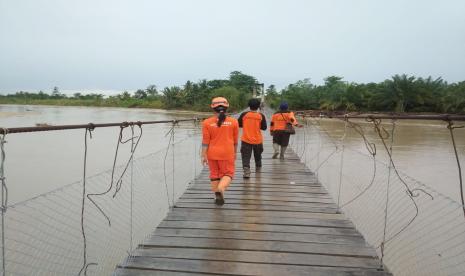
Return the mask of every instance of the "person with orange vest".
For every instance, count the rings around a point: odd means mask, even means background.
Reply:
[[[243,112],[238,119],[239,127],[243,129],[241,140],[241,153],[243,169],[244,171],[243,178],[250,178],[251,171],[250,168],[250,160],[253,151],[256,171],[260,170],[262,163],[263,141],[261,130],[266,130],[267,128],[266,118],[263,114],[257,111],[260,106],[260,100],[253,98],[249,100],[248,104],[250,111]]]
[[[235,163],[239,129],[238,122],[235,118],[226,116],[226,111],[229,106],[227,99],[221,97],[217,97],[212,100],[211,107],[214,111],[215,115],[203,121],[202,132],[202,161],[203,165],[208,165],[210,170],[211,189],[215,194],[215,204],[220,206],[224,204],[224,192],[230,184],[234,176],[235,168]]]
[[[295,117],[294,113],[288,110],[288,103],[284,102],[280,104],[279,111],[275,112],[272,117],[270,127],[270,132],[273,137],[273,145],[274,153],[272,157],[274,160],[279,156],[282,161],[284,158],[284,154],[288,146],[291,134],[286,131],[287,124],[289,123],[297,127],[303,127],[299,125]]]

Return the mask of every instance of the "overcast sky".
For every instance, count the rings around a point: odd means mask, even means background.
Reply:
[[[321,83],[323,78],[329,75],[343,76],[347,81],[362,82],[381,81],[397,73],[441,77],[450,82],[465,80],[465,0],[313,0],[168,0],[164,1],[146,0],[0,0],[0,91],[13,91],[24,89],[50,91],[54,85],[63,90],[90,89],[117,90],[144,88],[150,84],[159,86],[181,85],[187,80],[226,78],[231,71],[238,70],[256,77],[267,85],[274,84],[280,87],[304,78],[310,78],[315,83]]]

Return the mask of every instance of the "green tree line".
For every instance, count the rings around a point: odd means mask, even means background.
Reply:
[[[324,79],[324,84],[320,85],[312,84],[309,79],[301,80],[287,86],[279,92],[271,85],[267,90],[267,103],[276,108],[282,100],[288,102],[290,107],[295,110],[304,109],[311,109],[351,111],[410,112],[461,113],[465,113],[465,81],[449,84],[441,78],[434,79],[430,77],[426,78],[404,75],[396,75],[391,78],[379,83],[356,83],[343,81],[343,77],[331,76]]]
[[[320,85],[312,84],[309,79],[300,80],[278,91],[274,85],[270,85],[266,90],[266,103],[272,107],[277,108],[282,101],[288,102],[291,109],[296,110],[312,109],[350,111],[411,112],[465,113],[465,81],[454,83],[448,83],[441,78],[424,78],[405,75],[395,75],[394,77],[378,83],[357,83],[344,81],[342,77],[330,76],[324,79],[324,83]],[[115,96],[105,96],[101,94],[85,94],[63,95],[56,86],[52,93],[48,94],[43,92],[33,93],[21,91],[13,94],[0,95],[0,103],[19,104],[79,105],[86,106],[146,107],[151,108],[182,109],[200,111],[208,111],[211,98],[217,96],[224,96],[230,101],[231,110],[236,111],[245,108],[254,88],[257,84],[257,78],[238,71],[230,72],[228,79],[200,80],[196,82],[188,81],[182,86],[172,86],[158,89],[155,85],[151,85],[144,89],[139,89],[132,93],[125,91]]]
[[[132,93],[125,91],[117,95],[107,97],[102,94],[86,94],[76,93],[71,96],[60,93],[59,89],[55,87],[52,93],[48,94],[41,91],[37,93],[33,93],[21,91],[13,94],[4,95],[0,95],[0,104],[37,104],[60,105],[101,106],[130,107],[140,107],[174,109],[183,109],[199,111],[209,111],[212,97],[222,96],[227,98],[230,104],[230,110],[235,111],[239,111],[247,106],[247,100],[251,97],[253,89],[257,82],[256,78],[238,71],[232,71],[227,79],[201,80],[196,82],[188,81],[182,86],[174,86],[166,87],[160,90],[155,85],[151,85],[144,89],[139,89]]]

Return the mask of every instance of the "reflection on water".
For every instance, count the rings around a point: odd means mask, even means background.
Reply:
[[[7,135],[5,172],[9,189],[9,204],[15,203],[49,191],[82,179],[83,162],[84,130],[68,130],[64,131],[43,132]],[[172,113],[161,110],[110,108],[66,107],[0,105],[0,127],[17,127],[34,126],[38,123],[46,123],[51,125],[68,124],[98,123],[153,120],[164,120],[178,118],[191,118],[195,115],[183,112]],[[110,128],[99,128],[95,130],[89,143],[87,172],[88,176],[107,170],[112,166],[119,132],[119,128],[114,127]],[[166,147],[169,139],[165,135],[171,126],[167,124],[143,125],[143,135],[136,153],[136,157],[146,155]],[[193,123],[182,123],[176,131],[176,140],[181,139],[186,135],[187,130],[193,127]],[[129,145],[121,148],[118,159],[118,164],[122,164],[129,157]],[[124,135],[129,136],[129,128]]]

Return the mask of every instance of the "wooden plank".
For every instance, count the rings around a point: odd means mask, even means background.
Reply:
[[[171,221],[165,220],[160,223],[159,228],[177,228],[204,229],[223,230],[246,231],[271,232],[289,233],[314,234],[342,235],[357,236],[361,235],[353,228],[324,227],[312,226],[287,225],[271,224],[238,223],[224,222],[213,222],[191,221]]]
[[[205,273],[186,272],[174,271],[170,271],[158,270],[150,269],[144,270],[144,269],[140,267],[134,268],[127,268],[117,267],[114,274],[116,276],[196,276],[205,275]],[[216,274],[208,273],[209,276],[220,276],[225,274]]]
[[[291,235],[287,233],[266,232],[248,231],[213,230],[209,229],[194,229],[172,228],[158,228],[154,234],[155,236],[174,237],[207,238],[236,239],[247,240],[270,241],[282,241],[308,243],[324,243],[341,244],[365,246],[365,242],[362,237],[352,236],[333,235],[321,234],[299,234],[295,233]]]
[[[264,158],[266,159],[262,159],[262,167],[269,167],[267,166],[274,167],[281,167],[287,168],[287,167],[292,169],[297,168],[305,168],[307,169],[304,164],[300,163],[301,162],[297,159],[293,159],[289,158],[285,161],[270,159]],[[238,169],[242,167],[242,161],[240,160],[236,160],[235,163]],[[255,163],[252,159],[250,164],[252,168],[255,167]]]
[[[311,180],[312,181],[317,182],[316,176],[307,172],[303,173],[303,169],[293,167],[293,168],[281,168],[270,166],[265,165],[261,170],[257,171],[252,167],[251,170],[254,174],[259,175],[263,178],[270,178],[274,179],[282,177],[288,178],[291,177],[297,177],[303,179]],[[209,174],[209,171],[203,170],[197,179],[208,178]],[[235,175],[242,175],[243,173],[242,167],[236,167]],[[277,175],[280,171],[287,172],[280,175]]]
[[[139,249],[134,252],[132,256],[156,257],[160,257],[180,259],[221,261],[272,264],[282,264],[295,265],[314,266],[343,267],[350,268],[364,268],[375,269],[379,268],[379,263],[375,259],[367,258],[346,257],[334,256],[325,256],[309,254],[283,253],[233,250],[204,249],[189,248],[149,248],[145,249]]]
[[[240,188],[251,189],[275,189],[271,191],[285,191],[289,190],[296,191],[310,191],[321,192],[328,193],[324,187],[313,184],[304,184],[300,183],[296,184],[294,180],[292,183],[274,183],[270,184],[265,182],[258,182],[254,179],[247,179],[246,181],[239,183],[233,183],[228,187],[228,191],[233,188],[236,189]],[[209,188],[211,184],[208,182],[201,183],[195,183],[195,185],[191,185],[190,189]]]
[[[251,175],[258,178],[264,178],[264,179],[268,178],[273,179],[304,179],[316,181],[316,177],[311,175],[302,173],[297,173],[301,170],[293,172],[289,170],[281,172],[276,168],[267,168],[270,170],[274,170],[274,173],[263,173],[263,170],[256,172],[255,172]],[[238,175],[242,176],[243,172],[241,168],[236,167],[236,171],[235,174]],[[205,173],[205,174],[200,176],[203,177],[208,177],[210,173],[206,172]]]
[[[253,172],[250,179],[242,179],[241,159],[236,160],[237,171],[235,179],[225,194],[226,205],[217,207],[213,202],[208,170],[204,168],[198,178],[191,182],[188,188],[165,218],[156,229],[115,271],[115,275],[222,275],[359,275],[387,276],[391,274],[378,270],[379,264],[375,250],[367,244],[350,220],[338,212],[333,200],[326,190],[292,150],[288,151],[285,160],[271,159],[270,149],[263,156],[263,168],[258,172]],[[254,163],[252,159],[252,172]]]
[[[279,186],[288,185],[292,187],[296,186],[313,187],[320,187],[325,188],[319,184],[315,182],[303,181],[296,181],[295,179],[291,181],[289,180],[285,180],[275,179],[267,181],[254,179],[248,179],[238,178],[236,177],[233,181],[231,185],[231,186],[242,185],[249,185],[272,186],[277,185]],[[199,179],[195,181],[190,182],[189,184],[193,186],[199,184],[210,184],[210,180],[207,178],[203,179]]]
[[[266,275],[270,276],[295,275],[299,275],[326,276],[330,275],[335,276],[384,276],[389,274],[383,272],[379,272],[375,270],[362,270],[355,268],[333,268],[323,267],[267,264],[234,262],[214,261],[163,258],[145,257],[136,257],[130,259],[127,263],[125,267],[149,270],[157,270],[181,272],[190,272],[226,275]]]
[[[284,187],[291,188],[293,187],[300,188],[304,187],[309,188],[318,188],[326,190],[326,188],[315,182],[301,181],[294,179],[290,180],[282,179],[269,179],[265,180],[251,177],[252,178],[245,179],[241,177],[238,178],[236,177],[231,184],[230,187],[236,187],[240,186],[253,187],[255,186],[262,187],[270,186],[270,188]],[[204,180],[189,184],[202,185],[210,185],[210,179],[206,179]]]
[[[282,192],[302,194],[322,194],[327,195],[327,193],[324,189],[318,188],[311,188],[305,187],[301,188],[295,187],[290,187],[286,189],[280,188],[266,188],[257,186],[243,187],[237,187],[233,185],[232,185],[228,188],[227,192],[232,191],[244,191],[249,192],[247,191],[269,192],[275,192],[279,193]],[[197,186],[190,187],[189,190],[205,190],[210,191],[212,187],[205,185],[195,185]]]
[[[269,176],[277,176],[281,175],[285,176],[292,175],[302,176],[306,175],[308,177],[313,178],[316,176],[306,168],[305,165],[297,163],[284,165],[282,164],[271,164],[273,163],[267,164],[265,163],[259,171],[262,174]],[[236,172],[240,173],[243,172],[242,165],[241,163],[235,163],[236,167]],[[208,175],[209,171],[205,169],[201,173],[201,175]],[[255,169],[252,163],[251,169]]]
[[[294,182],[293,184],[287,183],[263,183],[255,181],[252,182],[246,181],[238,183],[235,183],[237,182],[232,183],[230,187],[238,188],[247,187],[268,188],[291,189],[297,188],[301,189],[306,188],[313,188],[313,189],[317,188],[322,189],[326,192],[326,189],[316,184],[310,184],[296,183]],[[204,181],[206,182],[198,183],[200,182],[194,183],[190,183],[191,187],[208,187],[208,189],[211,185],[210,181]]]
[[[236,199],[228,197],[226,202],[229,204],[239,204],[244,206],[251,205],[271,206],[295,207],[300,207],[305,208],[303,207],[316,208],[332,208],[337,210],[337,206],[332,203],[325,203],[305,202],[301,202],[279,201],[269,201],[258,199]],[[187,199],[183,198],[178,200],[176,204],[181,203],[207,203],[211,204],[212,200],[211,198],[199,199]]]
[[[313,218],[318,218],[330,220],[336,219],[337,220],[342,219],[346,219],[344,215],[339,213],[302,213],[282,212],[278,211],[254,210],[221,210],[221,214],[218,214],[217,210],[199,209],[193,208],[189,209],[185,208],[172,208],[172,214],[176,214],[180,213],[184,214],[193,215],[201,213],[205,216],[210,215],[208,216],[225,217],[231,216],[250,217],[279,218],[300,218],[304,219]]]
[[[334,213],[338,210],[336,208],[326,207],[297,207],[275,206],[259,204],[251,204],[245,205],[232,203],[228,203],[223,206],[216,206],[212,203],[189,203],[179,202],[175,204],[175,207],[180,208],[194,208],[217,209],[225,209],[248,210],[262,210],[277,211],[300,212],[305,212],[330,213]],[[227,196],[226,201],[227,203]]]
[[[266,201],[272,201],[295,202],[321,203],[334,204],[332,199],[324,198],[306,198],[298,197],[300,198],[292,197],[282,197],[278,195],[274,196],[268,196],[262,195],[258,196],[248,195],[240,195],[232,194],[228,193],[228,198],[233,199],[255,200]],[[214,198],[213,193],[202,193],[194,194],[196,193],[191,194],[187,193],[182,195],[180,199],[199,199],[203,198],[206,199],[210,199]]]
[[[140,245],[143,247],[155,247],[159,246],[166,247],[201,248],[221,249],[242,250],[256,251],[279,252],[298,253],[317,254],[337,256],[366,257],[364,258],[376,258],[376,253],[372,248],[365,246],[355,246],[343,244],[319,243],[309,243],[278,241],[263,241],[249,240],[233,239],[211,238],[201,238],[173,237],[151,236]]]
[[[226,191],[225,194],[226,198],[229,194],[240,195],[252,195],[259,196],[263,195],[268,196],[273,196],[277,194],[276,192],[256,191]],[[321,198],[330,199],[330,196],[325,194],[299,194],[298,197],[301,198]],[[212,194],[212,192],[211,191],[199,190],[189,190],[191,189],[187,190],[186,189],[186,193],[191,194]],[[278,194],[281,196],[290,197],[296,197],[296,193],[295,193],[282,192]]]
[[[303,166],[302,167],[298,166],[288,166],[290,167],[277,166],[265,165],[263,169],[257,171],[252,165],[251,170],[258,175],[265,177],[276,177],[277,173],[286,177],[290,176],[294,176],[303,177],[316,180],[316,176],[311,172]],[[209,176],[209,171],[206,170],[201,172],[200,177]],[[241,166],[236,168],[236,173],[241,174],[244,172]]]
[[[186,221],[209,222],[229,222],[242,223],[263,224],[286,225],[303,226],[324,227],[353,228],[354,226],[351,221],[344,219],[337,220],[335,219],[332,220],[316,218],[298,218],[278,217],[248,216],[250,217],[234,216],[220,216],[213,214],[202,214],[182,213],[178,212],[176,213],[171,213],[166,217],[165,221]]]

